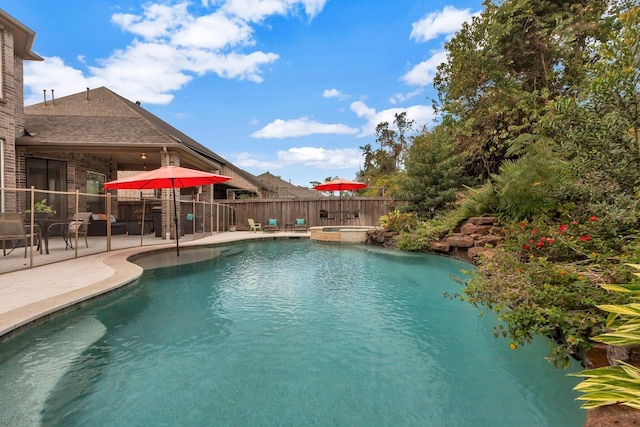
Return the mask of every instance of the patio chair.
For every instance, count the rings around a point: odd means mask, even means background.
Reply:
[[[22,213],[17,212],[13,213],[0,213],[0,242],[2,240],[3,256],[7,256],[6,247],[6,241],[12,242],[13,246],[9,252],[9,254],[22,242],[25,248],[24,257],[27,258],[27,247],[30,246],[31,238],[31,227],[24,224]],[[34,225],[34,239],[36,239],[37,244],[37,248],[42,254],[41,235],[39,226]]]
[[[295,215],[295,221],[293,225],[293,228],[294,232],[307,232],[308,230],[308,225],[307,223],[305,214],[299,213]]]
[[[335,218],[332,216],[330,216],[330,214],[328,210],[322,209],[319,212],[321,222],[326,221],[332,220]]]
[[[278,225],[278,219],[276,218],[269,218],[267,222],[262,227],[264,232],[274,232],[279,230]]]
[[[354,210],[356,211],[348,212],[347,212],[346,216],[346,220],[349,222],[353,221],[355,223],[359,225],[360,225],[359,214],[359,210]]]
[[[86,246],[88,249],[88,241],[87,237],[88,231],[88,227],[92,212],[81,212],[76,214],[68,225],[66,238],[67,242],[67,247],[73,249],[73,245],[72,241],[75,240],[76,232],[77,232],[78,237],[84,236]]]
[[[261,223],[256,223],[253,218],[248,218],[249,228],[250,226],[249,231],[253,232],[262,231],[262,227]]]

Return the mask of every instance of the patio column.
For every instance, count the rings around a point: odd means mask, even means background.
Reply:
[[[162,192],[163,196],[162,223],[164,231],[163,238],[175,239],[176,237],[175,233],[181,230],[175,230],[175,219],[173,205],[173,189],[163,189]],[[180,161],[181,159],[178,153],[171,151],[163,151],[161,166],[180,166]],[[179,219],[181,216],[180,199],[180,189],[176,188],[176,211]],[[178,220],[178,226],[182,228],[182,224]]]

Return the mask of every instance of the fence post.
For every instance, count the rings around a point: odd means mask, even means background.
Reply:
[[[74,258],[78,258],[78,233],[79,225],[77,221],[78,221],[79,217],[79,190],[76,189],[75,194],[75,215],[73,219],[75,223],[75,235]],[[68,233],[68,227],[67,229],[67,235]],[[63,232],[64,234],[64,229]]]
[[[30,207],[31,205],[30,214],[30,263],[29,267],[32,268],[34,259],[33,248],[35,212],[35,187],[31,185],[30,196]],[[40,240],[39,245],[44,245],[43,236],[43,232],[41,229],[39,234]],[[42,246],[39,247],[42,249]]]
[[[107,223],[106,222],[107,246],[107,252],[111,251],[111,193],[107,193],[106,219]]]

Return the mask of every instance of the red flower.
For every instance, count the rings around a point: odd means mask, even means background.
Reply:
[[[554,243],[554,239],[552,238],[547,238],[547,243],[550,244],[550,245]]]
[[[530,246],[525,244],[523,247],[524,249],[528,251],[529,249],[530,251]]]
[[[563,231],[567,230],[567,226],[564,224],[563,224],[559,226],[558,230],[558,234],[562,234]]]
[[[538,232],[534,229],[532,229],[531,232],[531,234],[535,234]]]
[[[590,219],[590,221],[597,221],[598,219],[598,217],[594,215],[595,216],[591,216]]]
[[[542,241],[540,241],[535,245],[540,248],[544,246],[544,242]]]
[[[534,241],[535,240],[531,239],[530,238],[529,243],[534,243]]]
[[[583,242],[591,240],[591,236],[587,235],[583,235],[585,236],[581,236],[580,235],[579,240]]]
[[[572,224],[574,225],[577,225],[578,223],[578,222],[574,220],[573,222],[572,220]]]
[[[526,222],[524,221],[522,221],[519,223],[520,227],[524,227],[526,224]]]

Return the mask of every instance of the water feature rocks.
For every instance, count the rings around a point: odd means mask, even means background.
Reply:
[[[496,217],[489,216],[487,217],[476,217],[470,218],[454,230],[452,234],[440,236],[438,240],[430,242],[427,251],[445,254],[472,262],[475,257],[482,255],[492,257],[495,248],[503,239],[504,234]],[[397,233],[390,232],[387,230],[370,230],[368,235],[367,244],[388,247],[395,247]]]

